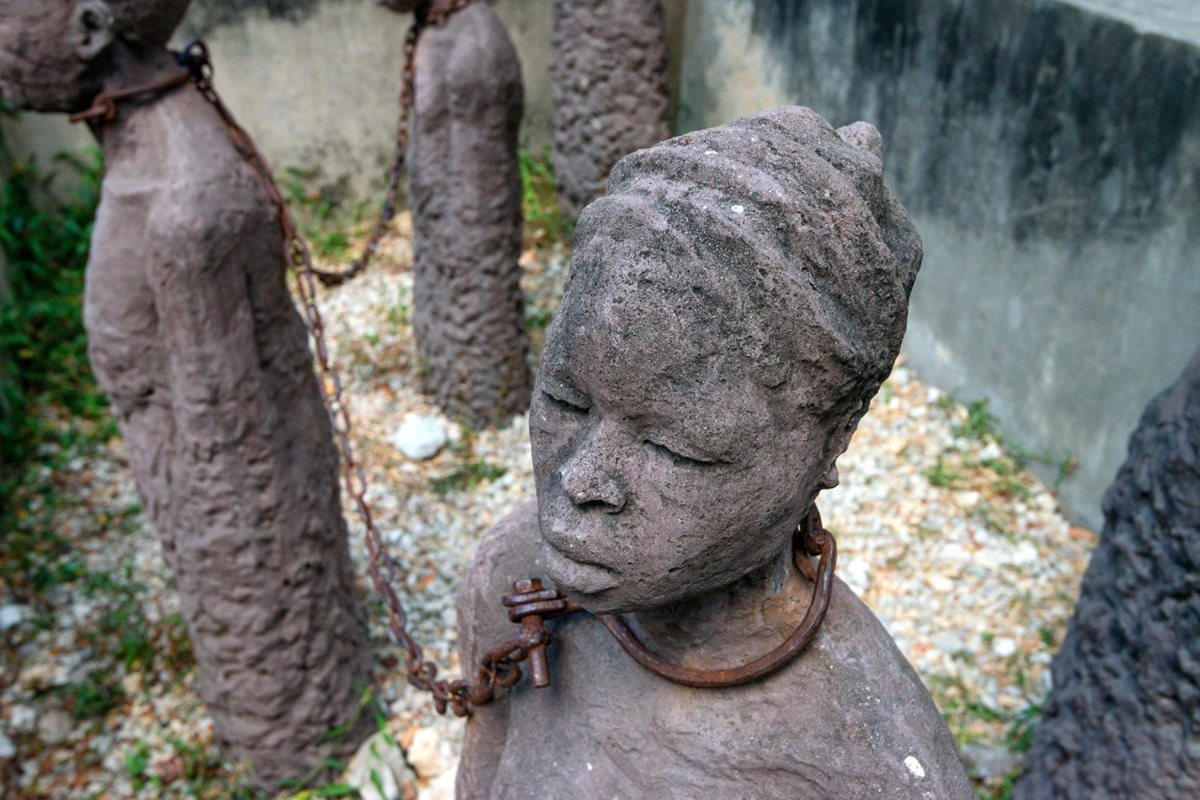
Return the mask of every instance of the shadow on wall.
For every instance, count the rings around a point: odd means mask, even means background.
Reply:
[[[917,219],[926,247],[926,264],[915,290],[907,350],[926,380],[969,398],[989,397],[1006,433],[1028,449],[1078,457],[1080,471],[1062,487],[1064,504],[1078,521],[1099,528],[1101,494],[1124,456],[1126,440],[1147,400],[1173,380],[1200,338],[1200,56],[1200,38],[1141,33],[1126,22],[1051,0],[974,3],[952,0],[897,4],[887,0],[691,0],[682,91],[685,128],[705,127],[768,105],[790,102],[811,106],[837,125],[864,118],[877,124],[884,136],[887,180]]]

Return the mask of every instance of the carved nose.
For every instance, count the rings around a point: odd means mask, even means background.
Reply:
[[[601,507],[608,513],[618,513],[624,508],[627,498],[626,490],[620,481],[601,464],[592,451],[588,450],[569,459],[561,471],[561,484],[563,489],[574,504],[582,508],[593,507]]]

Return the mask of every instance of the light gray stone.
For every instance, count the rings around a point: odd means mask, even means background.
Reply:
[[[9,604],[0,607],[0,633],[6,632],[19,625],[25,618],[25,607],[13,604]]]
[[[400,800],[406,796],[406,786],[414,795],[416,780],[405,759],[404,755],[396,744],[388,741],[389,737],[383,732],[378,732],[365,740],[350,762],[345,775],[345,782],[356,789],[363,800]]]
[[[439,418],[413,414],[408,414],[391,438],[392,445],[403,453],[409,460],[420,461],[430,459],[438,453],[447,444],[447,431],[444,422]]]
[[[55,745],[66,741],[70,736],[73,729],[73,721],[71,715],[61,709],[54,709],[42,714],[37,723],[37,735],[42,742],[47,745]]]
[[[959,748],[965,765],[972,775],[987,779],[996,780],[1005,776],[1020,764],[1021,758],[1019,754],[1014,753],[1002,746],[989,746],[973,740],[965,743]]]

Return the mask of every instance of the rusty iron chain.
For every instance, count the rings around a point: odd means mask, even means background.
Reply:
[[[120,92],[99,95],[91,108],[71,118],[103,125],[115,119],[118,101],[170,92],[189,79],[225,123],[233,145],[259,179],[279,218],[287,262],[293,270],[306,324],[313,343],[319,385],[341,457],[343,485],[362,524],[368,555],[368,573],[375,588],[385,601],[391,635],[405,651],[407,680],[411,685],[432,695],[437,712],[466,716],[472,707],[491,702],[497,689],[513,687],[522,677],[521,663],[528,661],[534,687],[550,685],[546,648],[553,637],[545,621],[585,611],[555,589],[544,588],[538,579],[518,581],[502,600],[511,621],[520,625],[520,634],[486,651],[471,681],[438,679],[438,666],[425,658],[423,648],[408,632],[408,616],[395,589],[399,572],[387,549],[366,497],[368,489],[365,471],[355,458],[352,440],[353,427],[343,383],[328,349],[324,320],[317,304],[317,281],[323,279],[263,156],[215,91],[209,50],[202,40],[192,40],[177,55],[185,80],[177,75]],[[837,547],[813,506],[793,539],[793,555],[796,567],[815,586],[808,611],[792,635],[773,651],[740,667],[717,670],[692,670],[675,665],[649,650],[618,616],[605,614],[598,617],[623,649],[643,667],[672,682],[703,688],[735,686],[765,677],[793,660],[814,638],[828,610]],[[401,100],[411,110],[413,79],[413,54],[423,27],[439,23],[474,0],[446,0],[423,6],[406,39],[406,65]],[[390,177],[390,190],[367,253],[373,253],[395,210],[408,135],[405,113],[397,137],[397,154]],[[807,556],[819,556],[816,569]],[[353,276],[345,273],[333,286]]]
[[[408,633],[408,616],[394,587],[398,581],[398,570],[387,549],[366,496],[368,488],[365,470],[356,460],[352,439],[352,424],[342,380],[329,352],[324,321],[316,301],[318,277],[310,250],[298,230],[293,217],[264,157],[219,97],[213,85],[213,70],[206,45],[199,40],[188,43],[179,55],[179,61],[202,96],[212,105],[227,127],[233,144],[259,179],[279,217],[288,261],[295,275],[297,290],[314,349],[320,387],[341,456],[343,484],[363,527],[368,556],[368,572],[375,589],[385,601],[391,634],[405,652],[407,680],[413,686],[432,695],[438,713],[450,710],[457,716],[466,716],[471,706],[490,702],[496,689],[514,685],[522,676],[519,664],[535,653],[543,658],[550,636],[548,629],[535,623],[524,625],[519,636],[489,650],[476,671],[475,681],[438,679],[438,666],[424,657],[423,647]],[[433,24],[472,0],[452,0],[438,17],[431,13],[427,24]],[[544,620],[555,616],[552,609],[544,609]],[[570,607],[564,599],[559,604],[565,614]]]
[[[374,256],[396,213],[403,176],[405,172],[415,98],[415,63],[417,47],[421,35],[426,28],[440,25],[453,14],[471,4],[475,0],[436,0],[432,4],[424,3],[414,11],[414,20],[406,36],[403,52],[403,66],[399,99],[399,120],[395,136],[393,159],[389,170],[386,194],[376,221],[360,255],[343,271],[314,270],[314,274],[326,286],[338,286],[352,279],[366,270]]]

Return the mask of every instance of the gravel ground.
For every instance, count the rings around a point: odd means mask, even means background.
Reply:
[[[839,573],[880,616],[943,710],[983,791],[998,791],[1011,771],[1049,679],[1048,662],[1061,637],[1095,536],[1064,521],[1052,492],[1033,478],[991,433],[985,407],[955,402],[898,365],[839,464],[842,486],[822,496],[821,511],[840,544]],[[0,798],[252,797],[240,784],[238,768],[223,763],[212,747],[211,722],[194,694],[188,647],[171,579],[139,506],[117,439],[49,477],[62,499],[53,512],[73,566],[33,599],[19,602],[0,584],[0,625],[6,653],[0,680]],[[449,445],[430,461],[412,462],[397,450],[396,431],[407,414],[439,415],[418,390],[408,313],[411,283],[407,220],[401,219],[372,272],[322,297],[321,304],[352,399],[357,447],[372,484],[370,495],[386,540],[403,565],[412,626],[434,660],[457,672],[453,591],[484,531],[533,492],[526,417],[501,430],[473,432],[445,422]],[[408,753],[423,798],[448,798],[463,723],[432,714],[428,701],[406,688],[393,668],[399,653],[387,642],[383,607],[369,593],[359,528],[352,519],[352,546],[379,666],[379,695],[391,711],[387,727]],[[560,295],[566,258],[561,250],[529,250],[524,259],[535,345]]]

